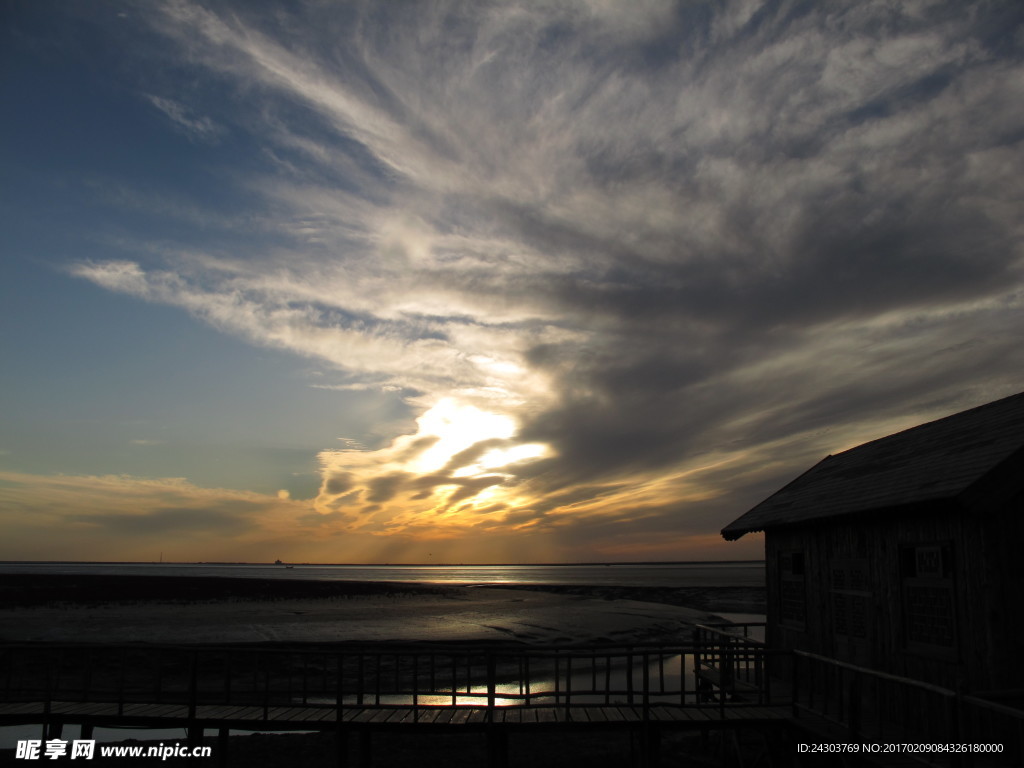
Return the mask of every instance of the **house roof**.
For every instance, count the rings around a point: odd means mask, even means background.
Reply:
[[[835,455],[830,455],[723,529],[721,533],[726,540],[736,540],[746,533],[840,516],[927,502],[956,499],[974,486],[991,471],[1024,446],[1024,392],[869,442]]]

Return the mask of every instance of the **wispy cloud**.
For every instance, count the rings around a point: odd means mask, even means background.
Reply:
[[[191,139],[206,142],[216,142],[225,134],[226,129],[208,117],[197,115],[188,107],[174,100],[150,94],[145,94],[146,100],[171,120],[174,125]]]
[[[1018,45],[1023,13],[1007,5],[863,2],[795,8],[776,2],[645,3],[642,8],[606,2],[392,5],[306,3],[281,17],[180,1],[163,4],[152,23],[196,68],[245,98],[246,129],[267,148],[266,165],[235,180],[262,201],[261,221],[283,239],[156,262],[142,258],[78,264],[75,273],[108,289],[183,308],[223,331],[323,362],[346,376],[344,386],[400,389],[422,416],[416,431],[379,452],[344,450],[323,453],[320,511],[348,530],[452,537],[476,527],[542,531],[554,542],[590,529],[607,538],[675,529],[696,537],[713,530],[820,453],[1019,389],[1021,305],[1024,65]],[[497,469],[417,468],[415,445],[434,445],[452,431],[425,425],[454,403],[485,418],[508,419],[501,450],[542,445],[537,454]],[[181,104],[150,98],[155,107],[199,136],[207,125]],[[478,433],[463,452],[498,436]]]

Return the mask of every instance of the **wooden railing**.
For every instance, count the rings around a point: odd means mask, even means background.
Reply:
[[[60,644],[0,644],[0,698],[4,701],[68,701],[117,703],[120,709],[132,702],[188,704],[190,713],[203,704],[233,704],[270,707],[305,705],[337,708],[372,707],[579,707],[622,704],[646,713],[651,706],[700,707],[711,706],[699,679],[689,673],[711,658],[753,680],[764,680],[764,649],[745,645],[657,645],[529,648],[524,646],[488,647],[379,644],[371,646],[344,644],[278,647],[101,646]],[[757,691],[755,698],[736,703],[768,703],[768,691]]]
[[[878,745],[918,745],[905,755],[925,765],[960,767],[983,766],[1024,766],[1024,710],[973,696],[963,695],[945,688],[798,650],[793,652],[791,685],[794,715],[797,720],[810,712],[842,727],[851,743]]]
[[[719,623],[696,624],[694,636],[696,645],[734,644],[740,641],[760,645],[765,644],[763,639],[766,627],[766,622],[723,622]]]
[[[1002,752],[970,752],[965,755],[962,764],[967,767],[995,765],[1004,766],[1024,766],[1024,709],[1020,708],[1024,701],[1024,696],[1016,699],[1016,707],[976,696],[965,695],[958,698],[959,731],[962,740],[972,744],[985,745],[1001,745]]]
[[[748,701],[753,703],[764,704],[772,701],[771,678],[765,644],[753,636],[760,627],[763,632],[764,622],[748,623],[697,624],[694,634],[695,655],[694,660],[694,672],[697,683],[705,699],[714,699],[721,706],[728,702]]]

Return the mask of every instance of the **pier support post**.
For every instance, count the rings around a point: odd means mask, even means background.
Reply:
[[[640,761],[643,768],[656,768],[660,763],[660,756],[661,734],[660,728],[654,726],[649,722],[644,725],[640,735]]]
[[[217,751],[217,759],[218,765],[224,767],[229,764],[228,757],[230,728],[218,728]]]
[[[336,761],[338,768],[348,768],[350,763],[349,758],[349,746],[348,731],[340,726],[335,730],[335,743]]]
[[[371,733],[369,729],[362,729],[359,734],[359,768],[372,768],[373,762],[373,754]]]
[[[492,726],[487,729],[487,762],[488,768],[508,768],[508,735],[506,731]]]

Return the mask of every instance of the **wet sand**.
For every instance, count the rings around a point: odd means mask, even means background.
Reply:
[[[0,642],[56,642],[249,643],[426,641],[433,642],[518,642],[530,644],[568,644],[678,641],[688,639],[694,624],[716,620],[714,610],[749,610],[757,607],[761,591],[745,588],[666,590],[658,588],[574,587],[487,588],[375,583],[157,577],[141,578],[57,576],[41,581],[37,578],[20,585],[6,578],[0,592]]]

